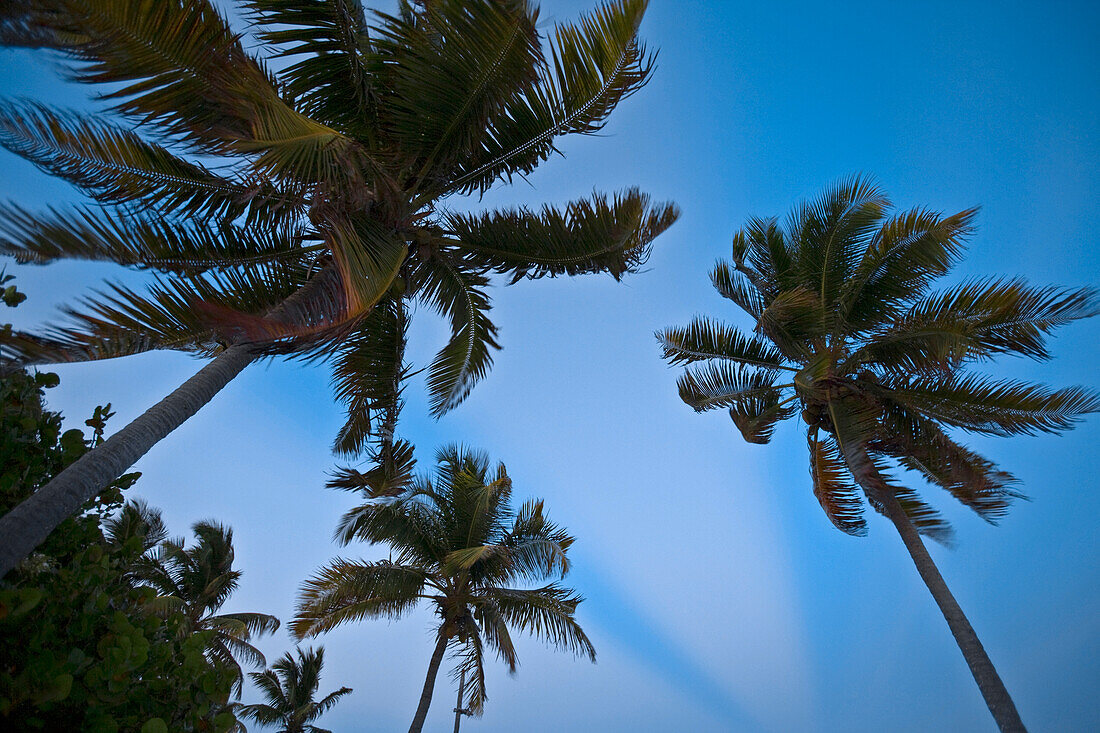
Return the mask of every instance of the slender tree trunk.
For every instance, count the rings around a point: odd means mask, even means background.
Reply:
[[[0,578],[28,556],[62,521],[78,512],[81,506],[130,467],[154,445],[192,416],[255,358],[247,345],[229,347],[170,394],[96,448],[88,452],[0,519]]]
[[[418,707],[408,733],[421,733],[431,701],[436,677],[446,649],[448,638],[441,633],[439,637],[429,665],[428,672]]]
[[[453,733],[460,733],[460,728],[461,718],[463,714],[463,708],[462,704],[463,700],[464,685],[465,679],[465,671],[463,670],[460,677],[460,683],[458,687],[458,692],[455,713],[455,721]]]
[[[894,495],[884,490],[882,496],[888,518],[893,522],[917,568],[948,624],[994,719],[1002,732],[1027,732],[1008,692],[971,625],[944,581],[918,533]]]

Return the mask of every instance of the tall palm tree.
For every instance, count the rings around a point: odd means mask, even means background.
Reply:
[[[564,577],[570,567],[566,554],[574,539],[546,518],[541,500],[525,502],[517,513],[511,507],[511,481],[502,464],[492,469],[487,455],[453,446],[439,450],[434,478],[410,476],[411,461],[392,473],[383,495],[372,478],[362,477],[358,487],[373,499],[343,516],[336,535],[345,544],[355,540],[389,545],[392,558],[375,562],[336,559],[305,583],[291,630],[299,639],[313,636],[345,623],[378,617],[396,618],[426,599],[438,616],[434,649],[410,733],[421,731],[430,704],[437,674],[448,647],[458,656],[457,674],[466,680],[466,711],[480,716],[486,698],[483,667],[484,646],[494,650],[514,673],[517,661],[509,627],[517,627],[562,648],[595,660],[595,650],[573,616],[582,597],[555,581],[529,589],[509,587],[520,581],[539,583],[553,576]]]
[[[678,382],[681,398],[698,411],[725,408],[748,443],[768,443],[777,422],[801,412],[807,428],[813,491],[834,526],[851,535],[866,534],[862,496],[893,523],[946,620],[997,723],[1004,730],[1024,730],[1015,706],[972,628],[928,554],[920,534],[945,542],[951,537],[948,522],[890,474],[892,467],[917,472],[992,523],[1002,516],[1017,493],[1012,476],[955,440],[951,429],[1004,436],[1068,430],[1080,415],[1100,409],[1097,394],[1078,387],[1060,389],[982,376],[969,368],[1002,353],[1047,359],[1045,338],[1054,328],[1097,313],[1097,290],[1030,286],[1020,279],[997,278],[970,280],[936,293],[929,288],[959,261],[976,209],[946,216],[921,208],[888,216],[890,202],[874,184],[856,176],[795,209],[784,228],[774,219],[753,219],[733,238],[733,263],[719,262],[710,276],[717,291],[751,316],[755,327],[751,334],[700,316],[685,328],[671,328],[657,334],[667,360],[674,364],[703,363],[687,369]]]
[[[238,658],[251,665],[262,666],[266,663],[264,655],[250,643],[253,636],[275,632],[281,623],[273,616],[256,612],[217,613],[238,586],[241,572],[232,568],[235,557],[232,529],[214,522],[200,521],[192,526],[197,543],[187,548],[183,538],[165,540],[152,555],[143,559],[135,570],[135,576],[158,593],[157,601],[164,611],[184,613],[194,631],[212,631],[213,637],[207,651],[210,658],[236,674],[235,693],[240,696],[243,674]]]
[[[351,688],[343,687],[327,695],[319,701],[313,700],[319,686],[324,647],[316,649],[297,650],[297,660],[289,652],[273,664],[270,670],[248,674],[266,700],[266,704],[241,705],[236,708],[237,714],[265,726],[279,727],[279,733],[332,733],[327,730],[311,724],[345,695],[352,692]]]
[[[533,210],[522,208],[471,214],[443,209],[448,196],[482,194],[497,183],[528,174],[554,152],[558,136],[599,131],[617,104],[647,83],[653,59],[635,37],[647,0],[608,0],[578,22],[557,25],[545,39],[536,29],[539,11],[528,0],[435,0],[429,3],[398,2],[398,13],[366,15],[357,0],[237,0],[251,18],[257,49],[254,54],[208,0],[30,0],[0,4],[0,42],[57,50],[69,59],[77,81],[108,85],[116,121],[30,102],[4,102],[0,108],[0,144],[90,195],[98,205],[30,211],[13,204],[0,206],[0,250],[26,263],[85,258],[152,270],[158,276],[144,293],[115,284],[68,310],[69,321],[40,334],[12,333],[4,347],[21,364],[112,358],[154,349],[176,349],[214,358],[198,374],[0,520],[0,575],[22,559],[66,516],[195,412],[254,359],[272,354],[331,361],[335,388],[350,413],[336,449],[354,453],[393,427],[375,418],[397,381],[410,298],[429,305],[450,321],[452,336],[430,366],[428,385],[436,416],[456,406],[490,367],[497,342],[486,287],[493,272],[511,280],[606,271],[617,279],[645,262],[650,244],[678,215],[673,204],[654,204],[636,189]]]

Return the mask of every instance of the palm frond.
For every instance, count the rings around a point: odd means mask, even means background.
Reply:
[[[337,268],[348,298],[348,311],[353,312],[365,312],[381,299],[388,292],[408,254],[408,246],[399,234],[371,218],[357,217],[351,221],[338,218],[329,221],[324,228],[326,242],[333,253]]]
[[[854,354],[855,359],[902,370],[937,364],[953,367],[967,360],[987,359],[998,354],[1017,354],[1040,360],[1050,358],[1044,338],[1057,327],[1100,313],[1100,293],[1094,288],[1030,287],[1022,279],[990,278],[965,282],[945,292],[922,298],[894,323],[869,337],[869,342]]]
[[[475,618],[481,628],[485,644],[495,651],[499,659],[507,665],[510,673],[514,675],[518,662],[518,658],[506,621],[493,601],[475,604],[474,612]]]
[[[511,625],[550,643],[560,649],[569,651],[578,656],[585,656],[595,663],[596,655],[595,648],[574,618],[577,607],[584,599],[570,589],[553,583],[542,587],[528,590],[499,588],[485,589],[482,594],[493,601],[502,617]]]
[[[685,370],[677,382],[680,398],[698,412],[719,408],[731,408],[754,396],[770,394],[777,391],[775,384],[777,374],[774,369],[757,368],[730,361],[711,361],[703,365]]]
[[[462,0],[443,0],[426,4],[414,14],[405,17],[381,14],[373,45],[382,62],[385,89],[380,124],[416,173],[417,188],[434,196],[446,190],[453,179],[452,172],[484,148],[483,138],[490,137],[497,121],[536,82],[541,55],[535,13],[527,2],[466,2]]]
[[[210,269],[220,269],[276,261],[301,262],[316,256],[316,248],[302,247],[294,229],[225,223],[213,228],[192,221],[176,222],[159,217],[130,213],[120,214],[101,208],[76,207],[67,211],[51,208],[38,215],[13,204],[0,204],[0,254],[12,255],[18,262],[42,264],[58,259],[76,259],[113,262],[122,265],[180,274],[197,274]]]
[[[441,560],[448,550],[441,536],[446,528],[437,511],[423,502],[402,496],[376,499],[346,512],[338,524],[334,537],[344,545],[356,540],[377,544],[387,544],[399,552],[401,557],[408,557],[410,561],[425,564]]]
[[[781,390],[773,390],[760,393],[745,394],[730,406],[729,415],[747,443],[767,444],[770,440],[777,424],[793,415],[797,409],[787,404],[791,399],[782,399]]]
[[[733,265],[719,260],[710,274],[712,284],[720,295],[732,301],[757,321],[766,308],[767,304],[759,286],[754,280],[753,275],[760,276],[756,273],[751,273],[743,266]]]
[[[1005,436],[1014,434],[1057,433],[1071,428],[1082,415],[1100,411],[1100,394],[1082,387],[1057,389],[1011,380],[993,380],[974,375],[954,374],[936,379],[924,378],[889,377],[883,380],[889,397],[907,408],[941,423],[973,432]]]
[[[463,647],[458,654],[458,663],[452,674],[452,678],[456,681],[461,677],[465,679],[464,700],[463,707],[471,716],[480,717],[484,711],[484,704],[487,699],[487,695],[485,687],[483,643],[479,631],[475,628],[460,641],[456,641]]]
[[[872,449],[894,456],[903,467],[920,472],[929,482],[942,487],[984,519],[994,524],[1005,515],[1012,500],[1023,496],[1012,488],[1018,481],[1012,475],[999,469],[990,461],[954,441],[932,421],[895,405],[889,405],[883,416],[883,437],[871,444]]]
[[[669,203],[651,206],[649,197],[636,189],[631,189],[611,199],[600,194],[570,203],[563,211],[549,205],[544,206],[537,214],[525,208],[474,215],[448,215],[446,225],[457,239],[453,244],[472,266],[510,275],[512,284],[524,278],[606,272],[618,280],[623,274],[635,272],[648,259],[650,243],[676,220],[680,211]]]
[[[791,279],[797,274],[793,272],[794,258],[792,248],[775,218],[764,219],[756,217],[750,217],[745,227],[734,235],[731,250],[735,268],[748,274],[754,285],[767,297],[774,297],[779,290],[799,285],[798,281]]]
[[[862,329],[887,323],[900,314],[906,304],[921,296],[935,279],[947,274],[963,253],[966,239],[971,233],[978,210],[973,208],[945,217],[927,209],[915,209],[889,218],[875,233],[851,279],[846,283],[839,307],[844,321],[853,329]]]
[[[421,592],[429,577],[427,573],[420,569],[387,561],[364,563],[338,559],[329,563],[302,585],[295,618],[290,625],[291,632],[299,639],[325,632],[342,624],[375,617],[398,618],[417,603]]]
[[[280,625],[280,620],[273,615],[253,612],[237,612],[235,613],[222,614],[209,618],[211,623],[215,620],[240,624],[243,634],[231,634],[238,638],[248,639],[254,636],[260,636],[277,631]]]
[[[787,237],[795,250],[794,266],[799,272],[802,286],[817,294],[822,308],[823,325],[836,324],[836,311],[829,306],[838,302],[845,283],[852,275],[865,250],[868,238],[880,223],[890,202],[874,181],[866,176],[854,175],[828,188],[816,199],[797,206],[787,226]]]
[[[67,308],[66,313],[74,326],[54,326],[41,338],[5,342],[5,346],[20,363],[51,363],[111,358],[156,349],[186,349],[209,355],[217,352],[221,346],[210,323],[195,302],[213,304],[235,312],[264,313],[278,306],[304,284],[308,274],[308,267],[299,263],[270,262],[223,272],[194,276],[159,279],[148,287],[148,295],[143,296],[121,285],[110,285],[110,290],[84,299],[81,309]]]
[[[500,177],[529,173],[554,150],[553,139],[560,135],[574,133],[590,134],[601,130],[614,107],[645,84],[653,67],[653,61],[635,35],[649,0],[611,0],[576,23],[556,26],[550,41],[550,63],[535,84],[496,115],[494,127],[481,137],[481,146],[455,171],[451,190],[462,192],[485,191]]]
[[[812,478],[814,494],[829,520],[842,532],[855,536],[866,536],[867,528],[863,513],[863,502],[859,494],[859,487],[852,483],[836,442],[829,437],[820,440],[817,430],[812,429],[807,433],[810,455],[810,473]]]
[[[1,0],[0,5],[0,46],[39,49],[63,49],[72,41],[58,33],[52,20],[57,11],[45,0]]]
[[[370,51],[368,31],[362,5],[359,0],[246,0],[244,4],[250,11],[251,21],[264,28],[258,35],[262,41],[279,49],[275,58],[303,57],[278,73],[283,93],[292,100],[297,109],[312,118],[356,136],[373,134],[370,127],[374,80],[368,55]]]
[[[341,468],[334,472],[333,477],[326,483],[326,487],[351,491],[361,491],[369,498],[395,496],[407,490],[411,486],[415,464],[412,444],[404,440],[399,440],[389,444],[384,443],[372,449],[370,460],[372,467],[364,473],[351,468]]]
[[[725,325],[704,317],[696,317],[686,328],[669,328],[655,334],[663,350],[662,356],[673,365],[687,364],[708,359],[720,359],[768,369],[786,369],[783,355],[766,341],[755,335],[749,336],[742,333],[739,329]]]
[[[483,289],[488,283],[483,276],[463,269],[443,252],[433,256],[433,267],[421,269],[416,286],[417,296],[451,321],[451,338],[445,347],[437,354],[430,367],[427,380],[432,414],[438,417],[454,408],[466,398],[476,382],[487,373],[492,364],[491,350],[500,348],[495,339],[497,329],[487,315],[490,306],[489,299]]]
[[[244,215],[249,224],[261,223],[270,226],[304,207],[300,192],[282,190],[269,180],[259,175],[236,175],[226,178],[197,163],[180,158],[165,147],[145,140],[136,133],[113,124],[75,112],[52,109],[36,102],[0,102],[0,145],[30,161],[49,174],[62,178],[104,204],[137,204],[155,209],[163,214],[230,221]]]
[[[362,321],[357,331],[341,344],[333,365],[333,382],[337,399],[345,404],[348,419],[338,434],[333,448],[335,452],[348,456],[358,455],[366,448],[372,436],[377,438],[383,461],[392,449],[396,424],[403,401],[401,397],[407,366],[404,362],[404,351],[407,339],[407,317],[402,299],[389,299],[377,304]]]
[[[142,500],[127,501],[117,515],[106,519],[103,523],[104,536],[113,544],[120,546],[124,545],[133,538],[139,538],[140,554],[147,552],[167,538],[167,529],[160,510],[150,506]]]

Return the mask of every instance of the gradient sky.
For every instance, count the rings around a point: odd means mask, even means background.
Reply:
[[[652,331],[703,313],[746,324],[706,277],[715,259],[728,257],[730,236],[751,215],[784,215],[795,203],[854,171],[874,174],[899,207],[927,206],[950,213],[980,203],[979,228],[958,276],[1019,274],[1036,283],[1100,285],[1099,231],[1100,5],[1084,2],[925,2],[751,3],[653,0],[641,33],[660,58],[653,82],[619,108],[601,137],[562,139],[563,152],[528,179],[486,195],[483,205],[556,202],[633,185],[680,204],[684,216],[656,245],[645,272],[617,284],[607,276],[525,282],[492,292],[503,348],[490,375],[457,410],[436,423],[428,419],[422,383],[411,384],[401,432],[416,443],[422,467],[441,443],[461,441],[487,450],[509,467],[517,497],[544,496],[551,516],[575,532],[573,584],[588,598],[577,614],[600,652],[597,666],[519,639],[520,671],[511,679],[499,664],[490,666],[485,717],[462,723],[467,731],[861,731],[994,730],[992,721],[946,626],[890,524],[875,515],[867,538],[850,538],[832,528],[812,495],[801,423],[782,426],[770,446],[748,446],[721,412],[696,416],[676,395],[676,374],[660,360]],[[933,489],[924,492],[957,525],[958,545],[930,549],[1033,731],[1100,730],[1100,572],[1097,536],[1100,494],[1093,461],[1100,417],[1061,437],[967,440],[1020,478],[1029,497],[993,528]],[[243,582],[227,608],[270,612],[288,621],[298,583],[331,556],[378,557],[379,550],[331,544],[331,528],[355,497],[323,489],[331,441],[342,421],[322,369],[271,361],[253,366],[137,465],[145,474],[132,492],[163,508],[174,534],[209,516],[233,525]],[[412,717],[431,651],[430,614],[416,612],[397,622],[369,622],[328,634],[322,693],[344,684],[356,690],[320,722],[333,730],[400,731]],[[47,397],[78,426],[100,402],[112,402],[119,428],[196,371],[200,362],[181,354],[152,354],[123,360],[58,368],[63,383]],[[1096,387],[1100,318],[1061,330],[1050,362],[1004,361],[989,368],[997,375]],[[115,270],[82,264],[29,267],[7,265],[31,300],[5,315],[29,327]],[[0,92],[81,105],[86,90],[59,83],[44,56],[0,50]],[[31,207],[73,197],[69,190],[5,152],[0,196]],[[422,367],[444,340],[447,326],[423,307],[415,315],[409,356]],[[455,687],[442,674],[426,729],[449,730]],[[545,0],[543,21],[573,18],[589,1]],[[259,644],[271,661],[293,645],[282,631]]]

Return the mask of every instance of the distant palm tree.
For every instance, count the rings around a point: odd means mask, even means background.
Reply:
[[[248,673],[268,703],[240,705],[235,708],[236,714],[254,721],[266,727],[279,727],[278,733],[332,733],[327,730],[311,724],[334,705],[341,697],[353,691],[344,686],[318,701],[313,700],[320,683],[320,675],[323,665],[323,648],[305,650],[297,649],[297,660],[289,652],[273,664],[270,670]]]
[[[777,422],[799,413],[806,423],[814,492],[832,523],[850,535],[866,533],[861,496],[893,523],[949,625],[1001,730],[1024,730],[1015,706],[972,628],[942,578],[918,534],[946,541],[951,529],[939,514],[889,475],[890,463],[917,472],[992,523],[1004,514],[1015,492],[1013,477],[951,437],[950,428],[1000,436],[1070,429],[1078,416],[1100,409],[1097,394],[1078,387],[1059,389],[978,375],[967,368],[1003,353],[1046,359],[1045,336],[1054,328],[1097,313],[1097,290],[1029,286],[1019,279],[995,278],[966,281],[939,293],[929,287],[960,259],[976,210],[945,216],[920,208],[888,217],[889,201],[877,187],[857,176],[827,191],[819,200],[796,208],[784,229],[773,219],[754,219],[733,238],[733,264],[720,262],[710,275],[715,288],[752,317],[756,329],[750,334],[700,316],[688,326],[657,333],[666,359],[675,364],[706,363],[687,370],[678,382],[681,398],[698,411],[725,408],[748,443],[767,443]]]
[[[207,650],[208,657],[236,674],[235,693],[240,696],[243,674],[238,659],[255,666],[263,666],[266,662],[263,654],[250,643],[253,636],[274,632],[281,623],[273,616],[256,612],[217,613],[238,586],[241,572],[232,568],[235,553],[232,544],[232,530],[214,522],[200,521],[192,526],[198,542],[188,548],[183,538],[165,540],[153,554],[140,561],[135,571],[136,577],[158,593],[157,603],[165,612],[183,612],[194,631],[212,631],[213,638]]]
[[[434,478],[410,476],[411,461],[404,462],[391,476],[387,491],[400,493],[376,498],[344,515],[336,535],[344,544],[356,540],[389,545],[395,557],[371,563],[336,559],[305,583],[291,630],[299,639],[323,633],[339,625],[367,618],[395,618],[427,599],[438,617],[434,648],[420,701],[409,733],[421,731],[427,714],[439,668],[449,645],[460,657],[456,672],[466,680],[466,711],[480,716],[486,698],[483,667],[483,646],[493,649],[514,673],[517,659],[509,625],[595,661],[595,650],[573,616],[582,597],[554,581],[529,590],[510,587],[521,580],[540,582],[553,575],[564,577],[569,568],[567,552],[574,538],[545,518],[542,501],[526,501],[517,513],[511,509],[511,482],[502,464],[491,470],[487,455],[453,446],[439,450]],[[371,493],[372,479],[364,478],[361,487]]]
[[[39,335],[12,333],[4,346],[20,365],[111,358],[156,349],[176,349],[216,358],[172,394],[74,464],[0,520],[0,576],[29,554],[57,525],[200,408],[255,358],[283,354],[331,360],[337,394],[349,411],[336,448],[354,453],[387,428],[373,422],[381,397],[396,382],[410,298],[425,304],[449,319],[452,336],[429,367],[428,387],[436,416],[456,407],[489,369],[497,342],[486,289],[491,272],[518,279],[605,272],[617,279],[645,263],[652,240],[676,220],[677,210],[632,189],[612,197],[599,194],[569,204],[468,214],[441,208],[448,196],[484,193],[495,184],[529,174],[555,151],[558,136],[599,132],[618,103],[645,85],[653,62],[636,38],[647,0],[609,0],[575,24],[560,24],[544,39],[537,29],[538,7],[525,0],[440,0],[398,3],[397,13],[366,15],[358,0],[239,0],[254,23],[259,56],[253,55],[209,0],[25,0],[0,4],[0,43],[58,49],[71,60],[77,81],[110,84],[107,94],[123,124],[25,101],[0,104],[0,144],[93,197],[98,205],[33,212],[14,205],[0,206],[0,251],[28,263],[82,258],[153,270],[159,277],[144,294],[116,285],[69,310],[70,322]],[[262,58],[295,58],[274,75]]]

